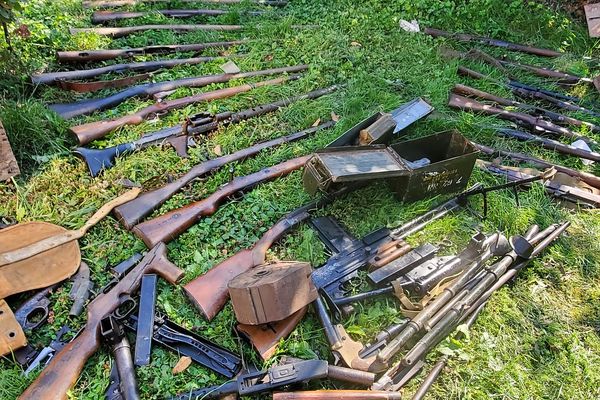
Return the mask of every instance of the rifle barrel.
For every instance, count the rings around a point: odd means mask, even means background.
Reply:
[[[70,28],[70,33],[73,35],[81,33],[93,33],[98,35],[107,36],[114,38],[118,38],[130,35],[135,33],[148,31],[149,30],[166,30],[178,32],[187,32],[200,30],[219,31],[231,31],[242,30],[244,26],[238,25],[203,25],[199,24],[193,25],[183,25],[147,25],[127,27],[116,27],[94,28]]]

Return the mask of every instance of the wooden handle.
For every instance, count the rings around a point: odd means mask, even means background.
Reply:
[[[105,120],[83,124],[71,127],[69,129],[75,136],[79,144],[80,145],[84,145],[103,137],[117,128],[127,125],[132,125],[141,123],[144,120],[136,114],[131,114],[110,120]]]
[[[49,237],[21,248],[8,252],[0,254],[0,266],[2,266],[20,261],[80,238],[93,226],[110,213],[113,208],[119,205],[132,200],[140,193],[141,188],[134,188],[125,193],[102,206],[86,223],[82,228],[65,232],[54,236]]]
[[[329,400],[333,399],[346,400],[400,400],[402,395],[398,392],[378,391],[358,390],[320,390],[316,391],[281,392],[273,393],[272,400]]]
[[[86,328],[78,337],[68,344],[52,358],[50,364],[46,366],[36,380],[23,392],[19,398],[21,400],[67,400],[67,393],[76,382],[79,377],[88,358],[92,356],[99,346],[98,329],[99,325],[94,325]]]

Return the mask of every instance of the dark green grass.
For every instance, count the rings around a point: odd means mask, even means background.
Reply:
[[[398,28],[399,19],[419,19],[423,25],[494,36],[508,40],[563,50],[571,54],[552,61],[483,47],[496,57],[505,54],[515,60],[560,68],[592,77],[597,73],[581,56],[597,57],[597,43],[587,38],[585,26],[534,2],[487,0],[461,1],[414,0],[321,2],[313,0],[292,0],[289,8],[271,10],[263,17],[245,16],[242,11],[257,8],[249,3],[236,6],[226,16],[171,19],[155,14],[141,19],[119,22],[119,26],[161,23],[198,23],[243,24],[248,28],[242,32],[195,32],[186,34],[152,31],[115,40],[91,34],[69,36],[68,27],[88,27],[91,11],[81,9],[77,0],[51,1],[31,0],[19,21],[30,26],[31,38],[14,38],[15,55],[1,51],[0,114],[24,174],[13,182],[0,186],[0,213],[22,221],[44,220],[72,228],[81,226],[94,210],[123,190],[118,181],[126,178],[152,189],[189,170],[197,162],[214,157],[217,144],[227,154],[256,142],[306,128],[318,119],[328,120],[333,112],[341,117],[337,126],[312,138],[263,152],[254,158],[232,164],[234,176],[251,173],[291,157],[309,154],[374,112],[391,109],[417,96],[425,97],[438,109],[435,116],[408,130],[407,139],[454,128],[477,142],[534,155],[592,172],[600,172],[597,166],[585,167],[581,161],[494,136],[485,126],[500,124],[496,120],[450,110],[446,105],[448,91],[457,81],[510,98],[510,93],[493,83],[457,78],[457,62],[445,60],[438,54],[441,45],[466,50],[468,45],[406,33]],[[599,219],[597,212],[568,211],[547,198],[539,185],[519,195],[519,209],[511,193],[494,193],[489,196],[490,214],[484,222],[465,211],[445,218],[407,239],[413,246],[427,241],[452,243],[444,253],[460,250],[477,230],[522,234],[532,222],[544,226],[566,218],[573,223],[568,234],[491,300],[467,339],[446,341],[438,350],[455,354],[429,396],[433,399],[590,399],[599,397],[600,312]],[[183,121],[185,117],[201,111],[239,110],[336,83],[346,84],[339,92],[312,102],[300,102],[278,112],[219,130],[190,151],[190,158],[180,159],[170,147],[154,147],[118,160],[116,167],[95,179],[88,177],[84,164],[68,152],[74,141],[67,132],[68,126],[132,112],[153,103],[149,100],[130,99],[116,108],[66,122],[47,110],[45,103],[68,102],[107,95],[115,91],[78,95],[28,84],[28,73],[69,69],[54,60],[55,50],[135,47],[156,44],[191,43],[241,38],[250,40],[233,50],[247,55],[235,61],[243,71],[304,63],[312,66],[301,80],[282,86],[268,87],[204,105],[193,105],[139,125],[123,128],[92,145],[101,149]],[[301,172],[257,187],[242,198],[223,205],[213,216],[205,218],[169,245],[169,258],[186,272],[185,283],[257,240],[278,218],[311,199],[301,189]],[[444,199],[437,198],[411,204],[399,204],[385,184],[375,184],[347,196],[315,214],[336,216],[358,237],[379,227],[399,225]],[[204,321],[178,288],[161,281],[159,292],[160,310],[175,321],[243,355],[247,364],[262,364],[254,352],[233,333],[235,318],[229,305],[210,323]],[[84,260],[90,265],[97,288],[110,280],[106,269],[145,247],[109,216],[80,240]],[[215,373],[193,364],[184,374],[173,376],[171,370],[179,357],[156,347],[149,366],[136,369],[142,397],[159,399],[180,391],[223,382]],[[367,343],[379,330],[400,319],[397,302],[389,297],[356,305],[356,311],[343,322],[354,339]],[[318,266],[328,258],[323,246],[309,227],[301,226],[272,248],[267,259],[304,260]],[[332,359],[319,322],[310,313],[286,341],[281,344],[278,354]],[[73,398],[100,399],[108,382],[110,358],[103,349],[91,358],[72,394]],[[184,189],[153,214],[158,215],[204,197],[229,180],[232,173],[227,168]],[[32,344],[44,346],[67,319],[69,282],[53,295],[54,321],[28,336]],[[36,375],[23,378],[18,367],[1,360],[0,399],[14,399]],[[153,82],[220,72],[220,60],[204,64],[178,67],[153,74]],[[600,103],[600,99],[591,87],[580,85],[568,91]],[[559,90],[556,86],[518,71],[512,71],[521,81]],[[470,61],[465,64],[500,80],[504,75],[489,66]],[[470,182],[494,184],[502,181],[476,169]],[[181,89],[173,96],[178,97],[241,83],[237,81],[200,89]],[[319,29],[294,29],[293,24],[319,24]],[[155,10],[159,5],[139,4],[130,10]],[[336,382],[321,382],[310,387],[344,387]],[[192,8],[195,4],[174,2],[169,8]],[[212,49],[202,55],[226,55],[230,53]],[[470,204],[481,211],[482,201],[477,197]],[[71,323],[77,328],[85,322],[84,316]],[[416,381],[405,390],[409,396],[416,387]],[[138,61],[162,58],[148,55]]]

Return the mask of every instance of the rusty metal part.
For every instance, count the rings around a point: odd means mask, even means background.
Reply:
[[[151,73],[146,73],[112,80],[110,80],[87,82],[83,82],[64,80],[57,80],[56,84],[60,89],[84,93],[88,93],[110,88],[112,89],[125,87],[133,84],[139,82],[149,79],[152,75]]]
[[[377,252],[368,262],[369,269],[372,271],[378,269],[399,258],[400,257],[405,255],[412,250],[411,246],[401,239],[395,239],[390,242],[383,245],[378,248]]]
[[[0,356],[8,354],[26,345],[28,343],[22,328],[16,319],[12,311],[5,300],[0,300]]]
[[[0,120],[0,182],[10,179],[10,178],[20,174],[20,170],[13,153],[5,130],[3,125]]]
[[[239,324],[235,327],[239,333],[250,342],[257,351],[263,360],[268,360],[274,355],[281,340],[285,338],[293,331],[303,318],[306,313],[308,307],[304,307],[283,320],[261,325],[255,325]]]
[[[312,269],[309,263],[301,262],[280,262],[260,266],[239,275],[228,283],[229,293],[237,320],[243,324],[257,325],[282,320],[290,316],[316,299],[317,291],[310,277]]]

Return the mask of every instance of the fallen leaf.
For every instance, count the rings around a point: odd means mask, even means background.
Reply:
[[[191,358],[187,356],[182,356],[172,370],[173,375],[175,375],[185,371],[191,364],[192,363],[192,359]]]
[[[319,119],[316,120],[312,125],[312,127],[315,127],[319,125],[321,121],[320,117]]]
[[[265,59],[267,61],[272,61],[274,57],[272,56],[274,55],[270,54],[266,56]]]
[[[331,117],[332,121],[337,122],[339,121],[340,117],[336,113],[332,112],[331,113]]]
[[[214,154],[218,156],[222,156],[222,149],[220,145],[216,145],[213,150]]]
[[[361,43],[360,43],[356,41],[352,41],[351,44],[351,46],[358,47],[362,47]]]

